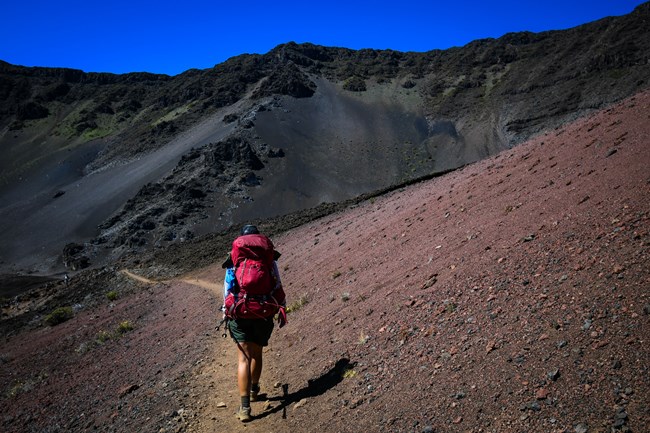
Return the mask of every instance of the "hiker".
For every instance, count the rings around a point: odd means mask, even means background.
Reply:
[[[255,225],[245,225],[241,230],[241,235],[233,241],[233,246],[228,258],[222,265],[226,270],[224,281],[224,310],[226,326],[238,349],[238,368],[237,375],[241,404],[237,416],[243,423],[252,420],[250,402],[257,400],[260,389],[259,383],[263,364],[263,347],[267,346],[274,327],[273,318],[277,313],[280,328],[286,324],[285,297],[276,262],[280,255],[275,249],[270,239],[260,233]]]

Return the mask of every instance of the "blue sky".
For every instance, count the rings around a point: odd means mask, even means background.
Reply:
[[[324,2],[292,1],[183,0],[179,1],[67,0],[58,1],[6,0],[0,9],[0,59],[10,63],[28,66],[70,67],[90,72],[108,72],[119,73],[144,71],[174,75],[191,68],[209,68],[233,56],[246,53],[265,53],[279,44],[291,41],[357,49],[366,48],[423,51],[460,46],[478,38],[499,37],[508,32],[529,30],[535,32],[564,29],[606,17],[627,14],[644,1],[623,0],[477,1],[337,1]]]

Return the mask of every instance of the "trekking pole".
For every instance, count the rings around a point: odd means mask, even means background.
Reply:
[[[223,339],[227,337],[227,333],[226,331],[228,326],[227,325],[228,318],[226,317],[224,317],[218,324],[215,329],[215,330],[219,331],[222,325],[224,325],[224,329],[222,335]]]
[[[289,384],[282,384],[283,396],[284,403],[283,408],[282,419],[286,419],[287,418],[286,409],[286,405],[288,397],[288,390]]]

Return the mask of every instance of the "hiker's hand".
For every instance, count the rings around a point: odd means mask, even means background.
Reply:
[[[284,308],[280,308],[279,312],[278,313],[278,318],[277,320],[280,328],[284,327],[286,325],[287,321],[286,313]]]

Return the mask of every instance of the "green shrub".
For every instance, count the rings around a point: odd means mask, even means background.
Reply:
[[[57,308],[45,317],[45,322],[51,326],[55,326],[68,320],[74,316],[73,311],[71,307],[60,307]]]
[[[344,379],[356,377],[357,373],[353,368],[352,366],[346,366],[343,370],[341,375]]]
[[[369,341],[370,337],[370,336],[365,333],[366,332],[361,331],[359,336],[358,343],[359,345],[363,345],[367,343]]]
[[[97,337],[96,339],[98,343],[103,343],[113,338],[112,334],[104,330],[102,330],[98,332]]]
[[[106,293],[107,300],[113,301],[117,299],[118,297],[118,295],[117,291],[113,290],[110,291]]]
[[[5,397],[10,398],[14,398],[23,393],[24,392],[30,391],[48,378],[48,374],[44,372],[39,373],[29,377],[22,380],[15,381],[11,387],[5,392]]]
[[[7,390],[5,394],[7,398],[13,398],[23,392],[23,387],[24,383],[22,382],[16,382]]]
[[[121,322],[118,326],[117,331],[119,334],[123,334],[130,331],[134,329],[134,328],[133,324],[128,320],[126,320]]]
[[[134,329],[133,323],[128,320],[120,322],[117,328],[114,332],[110,332],[103,330],[99,331],[95,340],[95,345],[104,343],[110,340],[118,339],[124,334]],[[81,347],[77,350],[80,352],[84,352],[88,350],[92,344],[87,347]]]
[[[290,313],[295,312],[301,308],[309,302],[306,296],[303,295],[297,300],[291,303],[286,309],[286,313]]]

